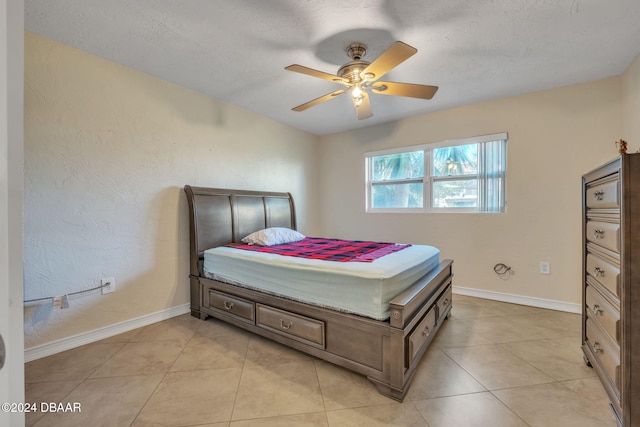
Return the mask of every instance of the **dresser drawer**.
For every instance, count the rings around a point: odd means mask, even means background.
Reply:
[[[619,267],[592,253],[587,253],[586,262],[586,272],[607,289],[610,291],[619,299],[620,295],[619,283],[620,279],[620,271]]]
[[[445,292],[440,296],[437,302],[438,311],[437,315],[438,317],[438,322],[442,322],[445,315],[447,315],[451,307],[452,301],[452,288],[449,286]]]
[[[325,347],[325,326],[324,322],[292,313],[272,307],[260,304],[256,304],[256,324],[261,327],[304,343],[310,345],[324,349]]]
[[[255,317],[254,303],[235,296],[212,290],[208,290],[208,297],[209,303],[204,305],[216,310],[234,316],[243,321],[253,324]]]
[[[432,339],[434,334],[434,329],[436,325],[436,307],[434,306],[424,315],[422,319],[413,331],[408,337],[409,344],[408,359],[408,366],[412,365],[411,364]]]
[[[606,301],[606,299],[592,286],[586,286],[586,300],[587,316],[597,321],[616,343],[619,350],[620,342],[620,313],[616,308]]]
[[[616,174],[608,180],[601,182],[596,185],[590,186],[585,190],[585,200],[587,208],[598,209],[615,209],[620,207],[619,194],[620,194],[619,187],[619,182],[618,175]]]
[[[620,252],[620,224],[616,223],[611,223],[596,221],[587,221],[585,233],[586,233],[586,239],[598,245],[618,253]]]
[[[611,385],[615,387],[619,396],[620,390],[620,352],[600,328],[591,319],[587,319],[586,326],[586,335],[588,345],[596,356],[598,364],[602,367],[610,381]]]

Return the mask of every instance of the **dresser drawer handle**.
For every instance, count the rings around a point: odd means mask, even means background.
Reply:
[[[600,343],[596,341],[595,343],[594,341],[594,350],[596,353],[600,352],[604,353],[604,349],[601,347]]]
[[[594,316],[597,316],[604,312],[604,310],[602,310],[598,304],[594,304],[593,306]]]
[[[449,304],[449,300],[447,297],[443,302],[443,306],[447,307],[446,306]]]
[[[423,336],[427,337],[429,336],[431,331],[430,331],[429,327],[425,327],[425,328],[422,334],[423,334]]]
[[[286,330],[290,329],[293,325],[293,322],[290,321],[285,324],[284,320],[282,319],[280,319],[281,324],[281,328]]]
[[[605,231],[601,229],[595,229],[594,232],[594,238],[596,239],[600,238],[604,238],[604,235]]]
[[[605,192],[602,190],[597,190],[599,191],[595,191],[593,194],[596,200],[603,200],[603,197]]]
[[[595,266],[594,269],[594,276],[597,277],[603,277],[606,271],[597,266]]]
[[[234,307],[234,303],[233,302],[223,301],[223,305],[226,310],[230,310]]]

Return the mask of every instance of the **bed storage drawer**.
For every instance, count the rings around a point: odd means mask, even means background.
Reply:
[[[258,303],[256,306],[256,325],[276,333],[319,348],[325,349],[325,326],[324,322],[314,319],[302,316]]]
[[[255,316],[254,303],[250,301],[234,296],[209,289],[204,291],[208,296],[208,304],[204,305],[217,311],[232,315],[237,318],[246,322],[253,324],[255,323]]]
[[[439,323],[443,321],[445,316],[448,314],[451,307],[452,297],[452,289],[450,285],[445,291],[439,298],[437,302],[438,312],[437,314]]]
[[[436,306],[433,306],[425,315],[413,331],[408,337],[408,367],[420,355],[422,350],[427,346],[433,337],[436,324],[436,317],[437,311]]]

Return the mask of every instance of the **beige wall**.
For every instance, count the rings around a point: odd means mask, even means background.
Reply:
[[[61,295],[98,286],[102,277],[116,277],[117,291],[113,294],[72,297],[70,309],[52,311],[50,303],[25,309],[25,344],[27,348],[188,303],[188,234],[187,203],[182,188],[186,184],[205,186],[293,192],[298,211],[300,230],[314,235],[319,225],[315,211],[317,138],[268,119],[214,100],[208,97],[32,34],[25,33],[25,175],[24,234],[25,298],[29,299]]]
[[[435,245],[441,249],[443,257],[454,259],[455,282],[457,286],[577,304],[581,299],[580,283],[581,261],[580,249],[581,175],[617,155],[613,142],[622,136],[622,79],[618,77],[424,115],[396,122],[328,136],[321,138],[321,186],[320,213],[324,235]],[[364,152],[499,132],[508,131],[507,213],[501,214],[365,214]],[[516,273],[508,280],[501,279],[492,271],[495,263],[506,263]],[[539,275],[539,261],[550,261],[551,275]]]
[[[623,130],[622,137],[628,144],[628,152],[637,152],[640,148],[640,55],[638,55],[623,75]]]

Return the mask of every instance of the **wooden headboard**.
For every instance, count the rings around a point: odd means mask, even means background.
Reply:
[[[238,242],[250,233],[269,227],[284,227],[296,229],[295,209],[293,199],[290,193],[285,193],[194,187],[188,185],[184,186],[189,206],[190,236],[190,276],[202,276],[202,262],[205,250],[215,247]]]

